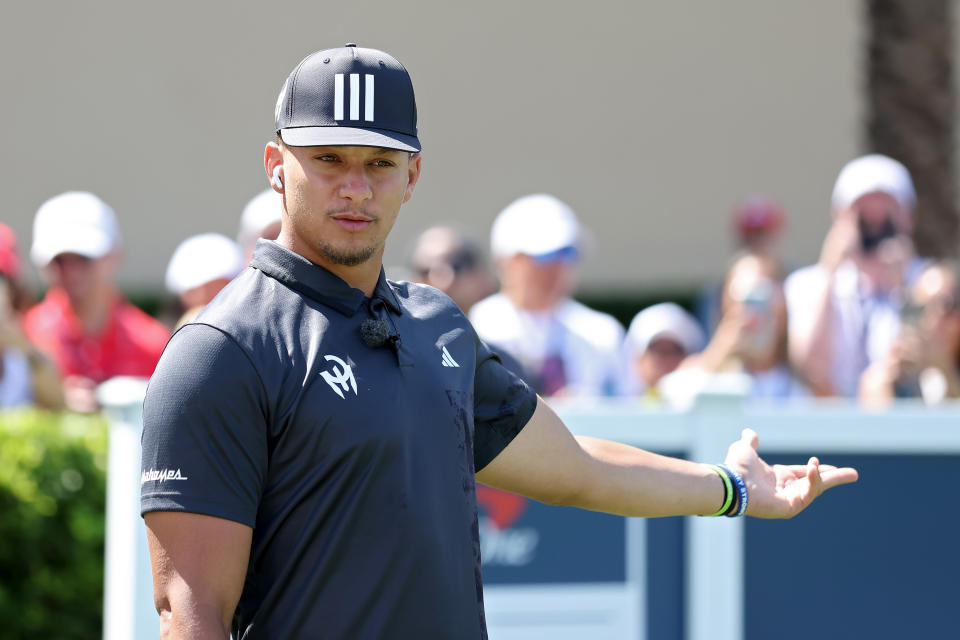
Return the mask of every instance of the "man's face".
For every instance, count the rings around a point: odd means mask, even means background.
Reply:
[[[668,336],[661,335],[652,340],[645,351],[637,357],[635,364],[636,370],[648,389],[654,387],[662,377],[676,370],[687,354],[682,346],[675,340]]]
[[[411,158],[407,152],[383,148],[344,146],[328,147],[294,147],[282,146],[286,217],[283,234],[292,242],[294,250],[317,264],[352,267],[382,256],[386,239],[397,217],[401,205],[410,198],[420,170],[420,155]]]
[[[576,249],[566,248],[547,255],[537,257],[519,253],[500,262],[501,276],[505,288],[509,288],[511,297],[519,307],[533,311],[549,310],[571,293],[574,287],[576,258]]]
[[[960,283],[955,273],[947,267],[936,265],[925,270],[912,288],[912,303],[922,309],[919,325],[926,338],[937,340],[941,345],[951,349],[950,353],[955,353],[960,347]]]
[[[73,253],[61,253],[52,259],[44,271],[51,285],[63,288],[72,303],[84,302],[96,289],[109,285],[112,281],[115,259],[113,254],[98,258],[91,258]]]

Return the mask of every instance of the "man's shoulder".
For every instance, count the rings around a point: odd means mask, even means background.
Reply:
[[[159,343],[161,349],[171,334],[166,326],[127,300],[120,300],[113,311],[117,329],[126,331],[145,342]]]
[[[503,319],[505,313],[510,314],[515,314],[516,308],[506,295],[502,293],[495,293],[475,303],[470,311],[470,319],[475,323],[496,319]]]
[[[789,301],[798,297],[805,297],[809,295],[826,284],[827,280],[827,274],[823,267],[817,263],[799,268],[790,273],[784,280],[784,292]]]
[[[30,333],[53,324],[55,320],[52,307],[46,300],[42,300],[33,306],[24,313],[22,322],[25,330]]]
[[[53,327],[66,323],[69,310],[56,295],[54,291],[50,291],[43,299],[24,313],[23,322],[25,330],[29,333],[33,331],[50,331]]]
[[[425,284],[406,281],[398,281],[388,280],[388,284],[395,294],[403,308],[415,317],[431,317],[452,313],[456,314],[461,313],[458,307],[448,295],[436,288]]]
[[[274,321],[277,316],[296,313],[297,307],[303,304],[303,297],[257,269],[247,268],[218,293],[191,321],[192,324],[206,324],[217,328],[231,335],[249,332],[259,333],[278,324]]]

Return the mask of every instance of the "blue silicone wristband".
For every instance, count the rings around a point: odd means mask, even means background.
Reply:
[[[739,502],[736,514],[730,514],[730,517],[736,517],[745,515],[748,504],[748,492],[745,482],[740,474],[724,464],[719,464],[718,466],[728,473],[732,478],[738,492]]]

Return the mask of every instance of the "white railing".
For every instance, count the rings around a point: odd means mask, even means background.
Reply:
[[[850,403],[839,402],[768,405],[745,404],[741,396],[719,393],[704,393],[685,411],[651,409],[634,402],[557,403],[559,412],[574,433],[616,440],[655,451],[681,453],[692,460],[719,461],[745,425],[760,433],[761,454],[795,454],[801,463],[810,455],[822,455],[828,463],[830,454],[960,454],[960,403],[933,409],[914,403],[902,403],[884,412],[866,412]],[[143,384],[126,380],[102,389],[101,398],[111,423],[108,489],[106,582],[104,639],[152,638],[158,636],[143,523],[139,515],[139,444]],[[686,627],[689,640],[741,640],[744,636],[744,521],[724,518],[686,518]],[[645,524],[642,520],[629,520],[627,532],[627,585],[616,593],[598,585],[593,598],[579,599],[595,609],[601,608],[605,592],[628,610],[609,616],[621,631],[617,637],[646,638]],[[518,594],[529,593],[531,603],[543,603],[547,588],[532,591],[521,586],[490,589],[487,606],[492,639],[515,637],[508,628],[497,628],[498,605],[516,610]],[[522,638],[557,637],[526,625]]]

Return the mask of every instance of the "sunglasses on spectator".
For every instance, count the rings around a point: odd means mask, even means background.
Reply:
[[[58,268],[62,268],[65,266],[77,266],[85,268],[89,266],[93,262],[92,258],[78,254],[72,253],[61,253],[50,260],[50,264]]]
[[[579,253],[576,247],[567,246],[548,253],[534,256],[533,257],[537,264],[542,266],[545,265],[560,263],[571,263],[576,261],[579,257]]]
[[[456,277],[466,272],[472,271],[479,266],[479,258],[473,251],[463,250],[440,258],[434,263],[428,266],[421,266],[418,271],[421,277],[427,277],[432,270],[443,267],[449,268]]]
[[[653,341],[648,345],[647,350],[655,356],[662,357],[684,357],[686,353],[685,349],[680,345],[672,340],[660,338]]]

